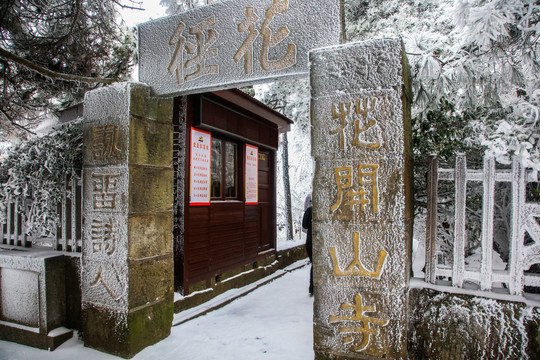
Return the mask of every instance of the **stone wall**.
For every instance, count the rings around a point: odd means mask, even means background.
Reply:
[[[540,359],[540,308],[528,306],[522,303],[499,300],[468,295],[447,293],[429,289],[410,289],[409,345],[409,359],[439,359],[443,360],[464,359]]]

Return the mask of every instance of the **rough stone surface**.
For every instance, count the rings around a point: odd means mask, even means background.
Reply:
[[[403,67],[403,46],[400,41],[392,38],[371,40],[360,43],[352,43],[310,51],[310,61],[312,68],[319,68],[317,72],[310,72],[310,79],[313,99],[329,96],[354,94],[360,90],[370,90],[393,89],[400,92],[403,85],[410,89],[410,85],[402,81],[408,78],[408,69]]]
[[[173,262],[172,253],[168,254],[170,255],[137,261],[129,261],[129,279],[130,283],[129,290],[129,304],[130,308],[135,308],[150,303],[163,300],[165,298],[173,296]]]
[[[308,51],[315,48],[338,44],[340,40],[340,6],[341,0],[308,1],[294,0],[236,0],[219,2],[180,14],[139,25],[139,72],[141,81],[149,84],[157,95],[201,92],[227,88],[239,87],[245,84],[307,75],[308,69]]]
[[[0,320],[36,328],[39,334],[46,334],[50,331],[60,326],[64,326],[66,321],[66,314],[65,265],[64,256],[54,251],[37,251],[29,249],[15,253],[11,251],[0,251]]]
[[[173,187],[173,172],[172,167],[146,167],[132,166],[130,169],[130,190],[129,195],[130,207],[130,212],[136,213],[143,212],[155,212],[172,211]]]
[[[409,344],[409,358],[418,359],[439,359],[443,360],[458,359],[538,359],[540,355],[539,348],[540,309],[530,307],[518,302],[511,302],[468,295],[446,293],[428,289],[410,289],[410,312],[409,327],[410,331]]]
[[[408,67],[400,39],[381,39],[315,50],[310,53],[312,149],[316,164],[313,186],[313,227],[315,295],[314,308],[314,347],[317,359],[377,359],[387,358],[398,359],[407,357],[407,286],[409,277],[412,215],[412,191],[409,84]]]
[[[396,156],[392,155],[385,158],[371,158],[367,156],[363,159],[349,159],[321,160],[317,161],[315,169],[314,186],[321,190],[313,194],[313,201],[317,203],[318,207],[314,208],[313,215],[314,219],[320,221],[341,221],[360,224],[368,222],[388,222],[403,221],[406,212],[405,205],[407,180],[404,176],[403,171],[405,163],[403,156]],[[362,190],[365,194],[356,194]],[[366,200],[364,205],[362,199]]]
[[[131,124],[130,145],[130,163],[141,164],[170,167],[172,159],[172,141],[173,133],[171,124],[157,122],[157,121],[134,117]]]
[[[148,86],[135,83],[123,83],[89,92],[85,98],[84,151],[84,236],[82,256],[82,282],[83,330],[85,345],[125,357],[130,357],[143,348],[169,335],[173,308],[172,211],[173,193],[172,144],[172,99],[152,99]]]
[[[129,232],[128,236],[133,240],[129,242],[128,256],[132,259],[136,259],[145,258],[158,255],[172,254],[173,250],[172,232],[165,232],[161,230],[167,228],[172,229],[172,220],[169,213],[157,213],[145,215],[134,215],[129,217],[128,222]]]
[[[82,266],[80,253],[65,254],[66,274],[66,327],[71,329],[82,330],[82,312],[81,308],[82,294],[81,288]]]
[[[130,358],[149,345],[157,342],[169,335],[173,316],[173,297],[161,301],[131,312],[116,311],[111,309],[106,309],[83,303],[83,325],[83,330],[85,345],[106,352],[126,358]]]
[[[39,273],[18,269],[0,268],[0,287],[1,291],[0,304],[0,319],[2,320],[32,327],[39,327]]]

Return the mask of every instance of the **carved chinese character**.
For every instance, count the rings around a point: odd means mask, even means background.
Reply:
[[[238,32],[244,32],[249,29],[249,34],[234,56],[233,58],[236,63],[244,56],[244,69],[246,74],[253,74],[253,44],[255,40],[259,33],[255,28],[255,24],[259,19],[255,13],[253,7],[248,7],[246,10],[246,18],[243,22],[238,25]]]
[[[173,54],[173,57],[169,65],[168,70],[169,74],[173,75],[173,69],[176,76],[178,85],[184,83],[184,66],[183,53],[186,42],[186,38],[182,34],[185,28],[185,24],[182,22],[180,22],[174,32],[169,41],[169,45],[175,45],[175,50]]]
[[[341,304],[341,309],[346,310],[354,310],[354,316],[344,316],[330,315],[329,320],[330,323],[343,322],[351,322],[355,325],[347,326],[343,326],[339,328],[339,333],[346,336],[341,340],[343,344],[351,344],[351,350],[358,352],[364,351],[369,345],[371,340],[371,336],[379,336],[379,329],[373,329],[372,325],[386,326],[389,321],[379,319],[365,315],[365,313],[377,311],[375,306],[364,306],[361,294],[355,294],[355,304],[349,304],[345,303]],[[361,323],[358,325],[355,323]]]
[[[328,248],[330,253],[334,269],[334,275],[338,277],[347,276],[353,276],[370,277],[380,279],[384,266],[386,262],[386,258],[388,253],[384,250],[380,250],[378,258],[378,262],[377,267],[375,271],[368,271],[362,263],[359,258],[360,253],[359,248],[359,234],[354,232],[354,260],[350,264],[345,270],[341,270],[339,266],[335,247]]]
[[[107,283],[104,279],[102,274],[103,270],[101,266],[100,266],[97,277],[96,278],[90,285],[92,287],[98,286],[100,283],[104,286],[106,290],[111,296],[114,300],[116,300],[120,299],[120,296],[115,293]]]
[[[285,39],[290,33],[287,26],[282,27],[273,35],[269,26],[271,22],[277,15],[285,13],[288,9],[288,0],[274,0],[272,6],[266,11],[265,18],[260,30],[263,42],[261,52],[260,60],[261,68],[265,71],[274,71],[284,69],[292,66],[296,64],[296,45],[289,42],[286,54],[281,59],[275,60],[270,60],[269,55],[270,50]],[[246,74],[253,74],[253,44],[259,34],[255,28],[255,26],[259,18],[255,13],[251,6],[246,9],[246,19],[238,25],[238,31],[241,32],[249,31],[249,34],[234,56],[233,59],[237,62],[244,56],[244,69]]]
[[[91,227],[92,251],[94,253],[101,253],[110,256],[115,252],[116,248],[117,237],[116,230],[113,225],[113,218],[108,218],[106,219],[93,219]]]
[[[111,157],[115,154],[119,154],[120,150],[117,148],[117,144],[118,136],[119,126],[110,124],[109,125],[103,126],[94,127],[93,130],[94,139],[93,150],[94,156],[96,159],[100,159],[104,158],[107,159]]]
[[[118,194],[118,180],[121,175],[101,174],[92,174],[92,181],[93,201],[94,209],[116,209],[116,197]]]
[[[339,208],[343,206],[352,209],[355,205],[359,205],[362,212],[366,210],[366,205],[371,205],[372,212],[378,212],[378,186],[377,182],[378,174],[378,165],[358,165],[357,177],[353,176],[353,167],[346,166],[334,169],[337,188],[337,201],[331,208],[331,212],[335,212]]]
[[[360,147],[364,147],[372,149],[378,149],[382,144],[378,141],[374,142],[362,141],[359,137],[370,129],[374,127],[377,123],[375,119],[373,119],[366,123],[362,126],[360,126],[361,123],[359,119],[355,119],[355,133],[353,143],[354,146]],[[369,107],[369,99],[364,97],[363,101],[359,99],[356,104],[356,114],[360,115],[360,117],[366,120],[369,112],[375,108],[376,98],[371,98],[371,104]]]
[[[355,101],[355,111],[351,113],[351,102],[332,104],[332,120],[339,119],[340,123],[336,129],[330,130],[330,135],[340,134],[340,149],[345,149],[345,133],[347,125],[352,121],[354,124],[354,130],[349,131],[354,133],[352,141],[352,145],[356,147],[362,147],[370,149],[378,149],[381,145],[380,139],[376,141],[370,141],[360,138],[368,134],[371,138],[381,136],[378,127],[376,119],[367,120],[369,114],[374,110],[377,98],[363,98],[365,99]],[[352,118],[349,122],[347,118]]]
[[[330,134],[333,135],[339,133],[340,135],[340,149],[344,149],[344,130],[347,124],[346,117],[349,116],[351,103],[349,101],[347,104],[339,103],[339,111],[333,103],[332,107],[332,111],[333,119],[340,119],[340,126],[336,129],[330,131]]]
[[[194,26],[189,28],[189,34],[195,37],[195,42],[191,42],[183,35],[186,25],[182,22],[179,23],[169,41],[169,45],[176,47],[171,61],[168,67],[169,74],[176,75],[177,83],[181,84],[185,82],[193,80],[206,75],[219,73],[219,65],[215,64],[207,65],[206,61],[218,55],[218,49],[211,46],[215,43],[219,36],[218,32],[210,27],[215,26],[215,16],[211,16]],[[184,50],[190,55],[195,55],[184,62]],[[193,72],[185,75],[184,70],[195,67]]]

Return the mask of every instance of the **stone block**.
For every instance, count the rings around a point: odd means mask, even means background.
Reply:
[[[156,302],[168,297],[173,296],[173,269],[174,265],[173,260],[172,253],[169,254],[142,260],[129,260],[129,309],[136,308],[145,304]]]
[[[82,266],[80,253],[65,254],[66,274],[66,327],[71,329],[82,330],[81,295],[82,297],[81,288]]]
[[[49,331],[64,325],[66,320],[65,265],[64,256],[55,252],[28,250],[13,253],[0,250],[0,320],[15,324],[27,326],[33,328],[35,332],[46,335]]]
[[[173,115],[173,98],[164,98],[152,97],[151,94],[150,88],[141,83],[136,83],[131,90],[131,106],[130,111],[131,115],[140,118],[145,118],[149,120],[167,123],[172,123]]]
[[[381,90],[392,89],[398,91],[405,85],[405,90],[410,91],[410,85],[405,83],[410,77],[402,41],[396,38],[370,40],[314,50],[309,53],[310,67],[310,76],[312,99],[316,100],[320,98],[337,94],[354,94],[362,90]],[[413,98],[408,93],[406,97]]]
[[[316,359],[401,359],[407,357],[407,350],[406,295],[402,292],[375,292],[353,287],[347,288],[337,287],[321,288],[315,287],[315,299],[324,292],[325,302],[314,302],[314,338]]]
[[[174,98],[159,98],[155,101],[157,101],[157,105],[156,120],[160,122],[172,123],[174,114]]]
[[[146,347],[155,344],[170,334],[170,329],[172,324],[174,304],[172,296],[132,311],[117,311],[83,303],[83,310],[84,323],[83,338],[86,346],[126,358],[130,358]]]
[[[83,250],[82,255],[85,265],[90,261],[99,263],[101,260],[112,262],[125,262],[128,255],[128,247],[129,241],[127,240],[128,230],[128,221],[126,213],[106,213],[88,212],[84,224],[84,233],[88,235],[85,242],[83,240]]]
[[[404,160],[401,156],[376,159],[327,160],[320,160],[316,162],[313,184],[313,202],[314,206],[313,221],[338,221],[357,224],[368,222],[398,222],[403,221],[406,215],[406,186],[408,179],[403,171]]]
[[[0,280],[1,298],[0,319],[6,321],[35,328],[39,328],[39,273],[32,271],[2,267],[0,270]]]
[[[163,213],[157,213],[146,215],[131,215],[128,220],[129,234],[129,259],[138,259],[160,255],[168,254],[173,252],[172,229],[172,212],[167,212]]]
[[[351,159],[358,158],[379,159],[383,156],[402,156],[405,149],[404,119],[402,99],[402,88],[393,89],[377,90],[364,90],[356,92],[341,93],[313,99],[311,105],[312,139],[312,154],[315,158],[328,159]]]
[[[133,117],[130,126],[130,133],[129,164],[161,166],[166,167],[172,166],[172,154],[173,130],[171,124],[166,124],[143,118],[137,118]]]
[[[130,180],[129,177],[129,170],[127,166],[112,166],[108,167],[98,167],[100,168],[88,167],[84,168],[83,184],[84,200],[84,213],[89,214],[90,212],[111,213],[127,213],[128,209],[128,193]]]
[[[129,121],[130,106],[131,92],[133,88],[146,87],[142,84],[138,84],[126,82],[116,83],[111,85],[90,91],[85,94],[84,109],[84,121],[88,123],[93,122],[100,122],[104,121],[110,123],[114,123],[118,125],[127,125]]]
[[[128,309],[129,266],[126,259],[122,261],[114,259],[110,260],[105,258],[92,260],[86,259],[83,253],[82,299],[84,303],[92,304],[96,306],[123,311]]]
[[[130,105],[130,115],[146,118],[150,114],[155,114],[155,109],[157,104],[150,99],[150,88],[146,85],[142,83],[130,83],[129,103]]]
[[[406,235],[406,228],[402,222],[378,224],[350,225],[345,227],[335,223],[315,223],[313,227],[313,235],[314,239],[313,250],[314,263],[317,264],[314,273],[314,281],[317,287],[325,288],[329,287],[351,287],[381,291],[393,291],[397,289],[404,290],[408,283],[409,259],[403,255],[407,252],[406,243],[402,240]]]
[[[195,283],[189,285],[189,288],[187,292],[188,294],[192,294],[193,292],[197,292],[202,291],[208,288],[209,286],[212,287],[215,285],[215,280],[213,279],[212,278],[210,284],[205,280],[199,281]]]
[[[266,0],[255,2],[248,0],[235,0],[215,3],[180,14],[139,25],[139,73],[141,81],[150,85],[157,95],[181,93],[198,93],[227,88],[240,87],[245,84],[251,85],[257,82],[272,81],[278,78],[292,78],[306,75],[308,68],[308,51],[314,48],[338,44],[341,36],[340,12],[341,0],[281,1]],[[187,51],[186,43],[197,43],[197,33],[208,33],[207,54],[203,65],[197,65],[193,54]],[[277,30],[282,37],[279,42],[272,43],[267,32],[273,35]],[[239,26],[245,26],[244,31],[239,31]],[[251,30],[255,37],[248,36]]]
[[[100,119],[90,122],[85,121],[83,124],[83,141],[84,145],[83,154],[83,161],[86,166],[94,166],[117,165],[125,164],[128,157],[128,135],[129,128],[128,124],[116,121],[118,119]]]
[[[174,185],[172,168],[162,168],[146,166],[138,166],[130,165],[130,179],[129,202],[129,209],[130,213],[140,213],[157,212],[172,211]]]

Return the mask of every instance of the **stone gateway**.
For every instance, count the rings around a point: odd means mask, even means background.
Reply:
[[[140,77],[145,84],[119,84],[87,93],[85,105],[84,205],[83,289],[84,337],[86,345],[125,357],[129,356],[169,335],[173,312],[173,198],[186,199],[189,189],[173,184],[173,111],[181,101],[157,96],[174,96],[228,89],[247,84],[310,75],[312,91],[311,112],[313,146],[312,153],[317,162],[313,186],[315,299],[314,318],[314,347],[317,358],[406,358],[407,328],[407,291],[412,218],[412,195],[410,139],[410,88],[407,62],[400,39],[388,39],[336,46],[340,39],[342,1],[239,0],[227,1],[140,25]],[[207,165],[196,165],[199,176],[196,184],[201,192],[199,206],[210,205],[206,192]],[[198,141],[215,128],[202,125],[179,129],[181,134],[196,133]],[[273,157],[261,151],[252,156],[256,162]]]

